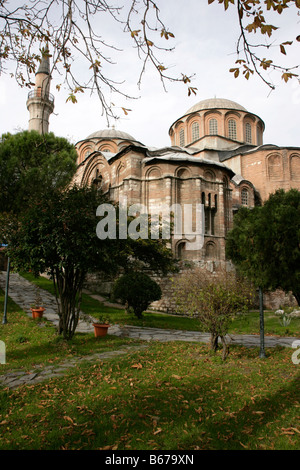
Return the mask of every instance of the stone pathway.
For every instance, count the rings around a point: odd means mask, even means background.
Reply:
[[[44,367],[37,364],[30,372],[18,371],[8,372],[0,377],[0,386],[12,390],[17,388],[22,385],[32,385],[48,379],[64,376],[69,369],[77,366],[81,363],[86,361],[93,362],[106,360],[116,356],[121,355],[147,347],[147,345],[129,346],[123,346],[122,349],[89,355],[80,357],[80,356],[67,360],[55,365],[51,365]]]
[[[162,341],[192,341],[209,343],[209,334],[195,331],[189,331],[165,329],[141,327],[126,325],[122,326],[114,325],[109,328],[109,334],[139,339],[149,341],[153,340]],[[31,283],[19,275],[11,272],[9,286],[9,296],[31,317],[30,305],[34,302],[35,287]],[[41,294],[45,308],[44,317],[55,325],[59,324],[58,323],[57,307],[55,297],[42,289]],[[259,346],[260,340],[259,335],[227,335],[228,342],[232,344],[241,344],[250,347],[255,347]],[[288,337],[275,337],[265,336],[265,347],[274,347],[278,345],[288,347],[292,347],[292,343],[298,338]],[[78,332],[93,332],[93,328],[92,323],[84,321],[84,313],[83,313],[76,330]],[[0,271],[0,287],[5,290],[6,273]],[[99,295],[94,298],[102,299]],[[110,305],[107,301],[106,305]]]
[[[183,341],[208,343],[210,338],[210,334],[194,331],[188,331],[139,327],[126,325],[122,326],[116,325],[112,325],[109,329],[109,334],[121,337],[127,337],[147,341]],[[136,347],[127,346],[120,350],[97,354],[80,358],[74,358],[67,363],[63,363],[58,366],[49,366],[42,370],[38,370],[38,367],[29,373],[19,372],[12,372],[0,377],[0,384],[10,388],[14,388],[24,383],[32,384],[51,377],[56,377],[62,375],[67,368],[73,367],[79,362],[83,360],[92,360],[105,359],[119,354],[123,354]],[[34,302],[35,288],[31,283],[19,275],[11,272],[9,286],[9,296],[31,317],[30,305]],[[41,294],[45,308],[44,317],[56,326],[58,325],[57,303],[54,296],[41,289]],[[227,335],[227,340],[229,344],[239,344],[248,347],[259,347],[260,343],[259,335]],[[274,347],[278,345],[286,347],[292,347],[293,342],[298,338],[288,337],[277,337],[265,336],[265,348]],[[93,332],[93,328],[92,323],[84,320],[84,313],[79,321],[76,332],[87,333]],[[6,272],[0,272],[0,287],[5,290]]]

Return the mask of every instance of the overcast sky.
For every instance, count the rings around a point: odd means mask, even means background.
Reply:
[[[166,83],[167,93],[163,89],[157,72],[148,67],[139,91],[137,83],[141,66],[137,58],[135,50],[129,47],[130,38],[125,39],[124,33],[110,27],[104,22],[99,25],[104,36],[110,41],[120,44],[120,37],[123,43],[124,51],[114,56],[118,64],[110,68],[110,76],[118,81],[124,80],[123,89],[129,94],[141,97],[135,101],[113,96],[109,97],[117,106],[123,106],[132,110],[127,116],[121,113],[121,119],[110,123],[118,129],[127,132],[144,144],[153,147],[161,147],[170,144],[168,131],[171,124],[197,102],[209,98],[226,98],[237,102],[260,117],[265,123],[264,143],[270,143],[282,146],[300,146],[299,130],[300,118],[300,85],[295,82],[286,84],[272,71],[269,77],[277,86],[275,91],[270,92],[269,88],[257,78],[250,78],[249,82],[242,78],[235,79],[228,69],[234,66],[236,41],[238,36],[237,18],[233,7],[226,14],[218,3],[208,6],[207,0],[160,0],[161,13],[167,27],[176,37],[167,43],[175,47],[175,51],[164,55],[164,63],[175,74],[196,74],[191,84],[198,89],[197,94],[188,97],[186,87],[179,83]],[[59,136],[65,137],[75,143],[95,131],[107,128],[106,118],[101,115],[101,108],[96,95],[92,96],[80,94],[78,104],[66,103],[66,95],[63,90],[57,92],[55,87],[61,77],[53,76],[51,92],[55,95],[55,111],[50,117],[50,130]],[[0,78],[0,134],[7,132],[14,133],[28,128],[29,114],[26,107],[28,89],[18,87],[12,78],[3,74]],[[280,20],[282,27],[276,45],[283,40],[294,39],[300,32],[300,18],[292,15],[286,17],[276,15],[276,21]],[[289,60],[294,65],[300,62],[300,42],[290,49]],[[77,65],[79,73],[85,73],[78,60]],[[285,61],[285,57],[281,54],[278,59]]]

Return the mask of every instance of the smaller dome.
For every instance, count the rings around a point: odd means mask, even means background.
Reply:
[[[136,139],[127,133],[122,131],[117,130],[113,128],[111,129],[99,130],[89,135],[86,139],[96,138],[107,139],[118,139],[135,141]]]
[[[237,103],[233,101],[227,99],[219,98],[212,98],[214,99],[209,99],[203,100],[199,102],[189,109],[185,114],[188,114],[202,110],[211,109],[231,109],[243,111],[247,111],[244,107]]]

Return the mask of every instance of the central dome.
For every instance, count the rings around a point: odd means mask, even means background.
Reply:
[[[210,99],[202,100],[190,108],[185,114],[190,114],[201,110],[212,109],[231,109],[243,111],[247,111],[244,107],[237,103],[233,101],[227,99],[219,98],[214,98]]]
[[[118,139],[135,141],[135,138],[125,132],[117,130],[113,128],[111,129],[100,130],[93,133],[88,136],[87,139],[96,138],[107,139]]]

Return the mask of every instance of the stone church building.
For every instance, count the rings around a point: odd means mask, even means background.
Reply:
[[[77,143],[78,161],[77,182],[81,184],[100,184],[103,190],[108,192],[112,200],[119,201],[125,194],[129,204],[141,203],[150,209],[158,209],[160,204],[191,204],[200,203],[204,205],[205,219],[204,244],[201,250],[187,250],[184,234],[181,240],[172,240],[172,249],[177,258],[198,261],[213,261],[217,263],[225,260],[225,241],[227,231],[232,227],[233,215],[242,206],[252,207],[268,198],[269,194],[280,188],[288,189],[292,187],[300,189],[300,148],[280,148],[274,145],[263,144],[264,123],[262,119],[239,104],[230,100],[214,98],[200,101],[172,123],[169,129],[170,145],[163,148],[148,148],[132,136],[119,130],[111,129],[96,131]]]
[[[149,211],[159,210],[162,203],[170,208],[173,204],[203,204],[204,214],[203,242],[200,249],[188,250],[187,235],[183,232],[181,238],[171,238],[170,243],[175,257],[187,264],[194,263],[212,270],[227,263],[225,253],[226,234],[232,226],[234,213],[242,206],[251,208],[267,199],[269,195],[277,189],[300,188],[300,147],[281,147],[263,142],[265,124],[261,118],[234,101],[218,98],[212,98],[199,101],[171,124],[169,130],[169,144],[162,148],[147,147],[129,134],[113,128],[96,130],[76,144],[78,155],[78,169],[74,180],[79,184],[95,184],[108,194],[111,200],[118,202],[126,197],[128,205],[139,203],[144,205]],[[49,92],[50,81],[49,68],[45,59],[37,72],[35,89],[29,94],[27,105],[30,114],[29,129],[34,129],[44,132],[48,131],[49,117],[54,108],[54,98]]]

